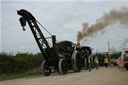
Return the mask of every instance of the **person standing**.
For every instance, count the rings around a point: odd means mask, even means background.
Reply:
[[[108,67],[108,62],[109,64],[108,59],[109,58],[105,57],[104,62],[104,63],[106,67],[107,69]]]
[[[99,64],[98,57],[98,56],[95,57],[95,63],[97,71],[98,69]]]
[[[88,58],[88,68],[90,72],[91,70],[91,55],[89,55]]]

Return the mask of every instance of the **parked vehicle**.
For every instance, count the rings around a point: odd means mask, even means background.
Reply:
[[[120,56],[121,57],[117,57],[119,58],[115,60],[116,64],[121,67],[125,67],[124,66],[123,58]]]
[[[121,56],[116,59],[111,59],[113,65],[119,65],[117,63],[121,58]]]
[[[121,56],[123,58],[124,66],[128,71],[128,48],[123,48]]]

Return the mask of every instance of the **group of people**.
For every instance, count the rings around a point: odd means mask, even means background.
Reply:
[[[99,66],[99,65],[106,66],[107,69],[109,62],[109,61],[107,56],[102,56],[102,57],[97,55],[95,56],[89,55],[87,61],[88,59],[88,69],[90,72],[92,67],[96,67],[97,71]]]

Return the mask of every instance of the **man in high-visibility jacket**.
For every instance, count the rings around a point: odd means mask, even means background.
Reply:
[[[91,70],[91,55],[89,55],[88,58],[88,68],[90,72]]]
[[[97,71],[98,69],[99,63],[98,56],[95,57],[95,63]]]
[[[109,64],[108,60],[107,56],[106,58],[105,56],[104,63],[107,69],[108,66],[108,62]]]

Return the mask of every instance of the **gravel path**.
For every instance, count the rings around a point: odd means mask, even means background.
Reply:
[[[52,74],[52,75],[47,77],[43,76],[35,77],[24,78],[12,80],[2,81],[0,81],[0,85],[128,85],[128,71],[126,69],[113,66],[108,68],[102,67],[100,67],[99,70],[94,69],[93,68],[91,72],[88,72],[88,70],[82,70],[81,72],[75,73],[69,73],[66,75],[62,75],[56,74],[58,75]]]

